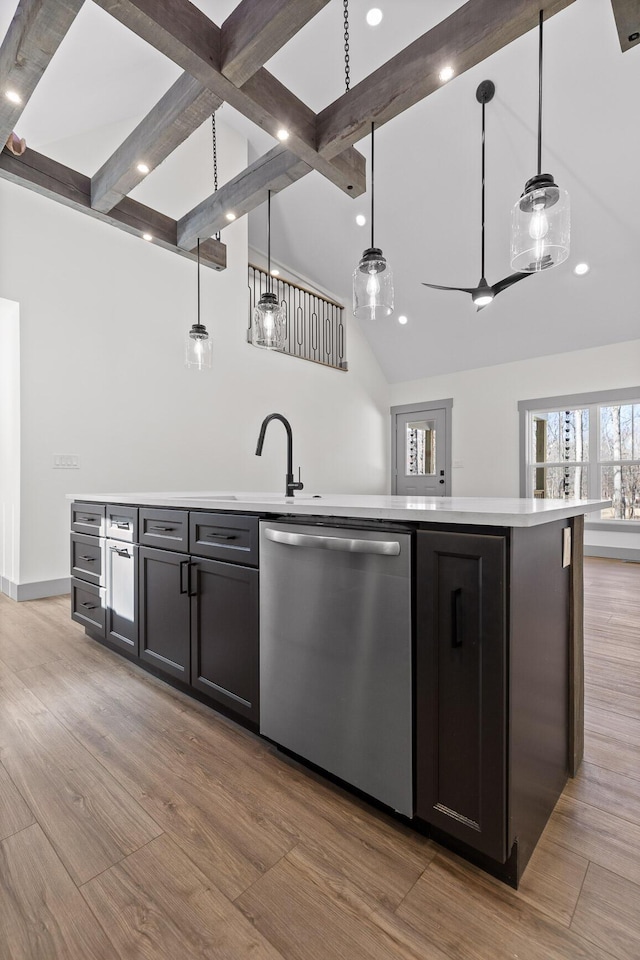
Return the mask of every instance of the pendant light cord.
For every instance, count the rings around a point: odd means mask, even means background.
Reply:
[[[268,261],[267,272],[267,292],[272,293],[271,284],[271,190],[268,190],[267,214],[268,218],[267,243],[267,257]]]
[[[217,149],[216,122],[214,112],[211,117],[212,135],[212,153],[213,165],[214,187],[214,193],[217,193],[218,189],[218,172]],[[216,240],[220,240],[220,230],[215,235]]]
[[[539,10],[539,94],[538,117],[538,176],[540,176],[542,171],[541,163],[542,147],[542,99],[543,77],[543,10]]]
[[[485,275],[485,103],[483,100],[482,105],[482,129],[481,152],[481,278],[484,279]]]
[[[200,303],[201,300],[200,295],[200,240],[198,237],[197,244],[197,322],[200,326],[200,314],[201,316]]]
[[[374,123],[372,120],[371,127],[371,248],[374,248]]]

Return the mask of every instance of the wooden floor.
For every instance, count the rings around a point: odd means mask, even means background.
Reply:
[[[259,740],[90,641],[69,618],[67,597],[17,604],[0,595],[0,960],[165,960],[283,960],[607,960],[640,958],[640,566],[607,560],[586,561],[586,763],[563,794],[517,892],[278,756]]]

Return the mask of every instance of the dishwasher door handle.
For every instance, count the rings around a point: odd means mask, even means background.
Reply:
[[[384,541],[343,538],[295,533],[265,528],[265,535],[268,540],[295,547],[308,547],[317,549],[330,550],[363,554],[373,554],[389,556],[398,556],[400,552],[400,543],[396,541]]]

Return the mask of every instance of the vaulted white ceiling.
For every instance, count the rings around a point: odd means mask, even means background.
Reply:
[[[429,290],[420,281],[473,286],[480,276],[480,108],[474,96],[478,83],[489,78],[496,84],[496,97],[487,107],[487,280],[491,283],[509,274],[509,213],[526,180],[536,172],[537,32],[527,34],[376,131],[376,245],[381,246],[395,274],[396,317],[362,326],[388,379],[392,382],[640,337],[636,291],[640,236],[640,203],[637,186],[640,148],[636,90],[640,89],[640,48],[622,54],[609,0],[577,0],[545,25],[544,143],[542,167],[570,192],[572,207],[572,253],[566,264],[518,283],[478,314],[467,295]],[[25,110],[18,131],[36,149],[47,153],[51,144],[113,122],[115,149],[122,137],[122,120],[134,127],[182,71],[90,2],[86,3]],[[273,198],[272,242],[275,259],[334,293],[350,308],[351,272],[370,239],[369,226],[357,227],[356,213],[369,214],[369,196],[352,200],[315,172]],[[268,63],[268,69],[317,112],[344,92],[342,1],[333,0]],[[463,4],[449,0],[375,0],[385,15],[380,27],[368,28],[364,15],[373,2],[350,0],[352,85]],[[224,104],[218,118],[246,134],[256,157],[270,149],[275,141]],[[235,6],[235,0],[198,0],[197,5],[219,25]],[[250,216],[252,243],[264,247],[265,211],[261,207]],[[15,9],[15,0],[0,0],[0,36],[4,34]],[[584,259],[592,268],[584,278],[574,276],[573,266]],[[369,156],[368,137],[357,148]],[[408,315],[406,326],[397,323],[399,313]],[[96,169],[106,157],[96,157]]]

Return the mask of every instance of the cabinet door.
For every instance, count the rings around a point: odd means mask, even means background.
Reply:
[[[418,531],[416,609],[417,613],[416,684],[416,815],[479,851],[503,863],[507,858],[506,783],[506,668],[505,591],[506,539],[500,536]]]
[[[159,669],[189,683],[189,605],[188,586],[189,560],[183,554],[143,547],[139,547],[139,599],[140,657]]]
[[[118,540],[106,540],[106,636],[109,641],[134,655],[138,655],[138,547]]]
[[[192,661],[191,684],[214,700],[257,723],[258,718],[258,572],[252,569],[222,562],[191,558],[191,639]]]

